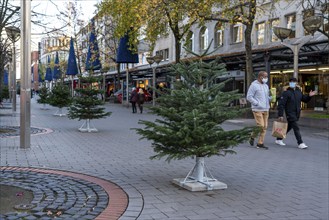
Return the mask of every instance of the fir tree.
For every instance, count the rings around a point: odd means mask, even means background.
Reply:
[[[242,96],[235,91],[223,92],[222,89],[227,81],[217,84],[214,83],[215,79],[226,72],[224,65],[217,60],[208,63],[201,61],[186,64],[182,63],[178,63],[171,68],[174,75],[180,75],[184,80],[175,82],[175,89],[171,90],[161,96],[157,100],[158,106],[150,107],[151,111],[160,117],[155,122],[142,120],[139,122],[146,127],[136,129],[137,133],[141,135],[142,137],[153,141],[152,146],[156,154],[151,159],[166,157],[169,162],[172,159],[181,159],[192,156],[201,157],[209,157],[215,155],[225,156],[228,153],[236,153],[231,149],[249,138],[252,128],[245,128],[238,130],[227,131],[221,128],[220,124],[229,119],[234,119],[241,115],[242,109],[229,105],[232,101]]]
[[[71,99],[70,92],[68,86],[60,84],[57,84],[53,87],[48,99],[48,103],[51,105],[59,108],[55,115],[63,116],[65,114],[62,114],[62,108],[64,107],[68,107],[71,103],[72,100]]]
[[[94,128],[90,128],[90,120],[103,118],[111,115],[111,112],[106,112],[104,107],[100,107],[105,103],[97,97],[103,92],[92,87],[92,84],[98,81],[98,79],[91,75],[92,76],[85,77],[80,79],[85,88],[76,89],[77,95],[73,99],[73,104],[69,107],[69,111],[68,116],[71,119],[86,120],[85,124],[81,126],[80,131],[87,131],[89,132],[98,130]],[[84,125],[88,126],[83,129]]]
[[[37,102],[41,104],[47,104],[48,102],[49,95],[49,91],[47,87],[45,86],[41,87],[38,91],[39,97],[39,99],[37,99]]]

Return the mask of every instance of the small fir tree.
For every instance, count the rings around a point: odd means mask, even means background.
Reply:
[[[71,104],[72,98],[71,100],[70,92],[68,86],[60,84],[57,84],[53,87],[48,99],[48,103],[51,105],[59,108],[57,112],[53,115],[63,116],[62,109],[63,107],[67,107]]]
[[[189,63],[179,63],[172,66],[171,74],[174,76],[181,76],[183,80],[176,81],[173,90],[169,90],[157,99],[158,106],[150,107],[151,112],[161,117],[153,121],[140,120],[139,123],[146,126],[143,128],[138,128],[134,129],[144,138],[153,141],[152,146],[156,154],[150,158],[152,159],[165,157],[168,162],[173,159],[183,159],[189,157],[203,158],[215,155],[224,156],[229,153],[236,153],[232,148],[246,141],[249,137],[254,128],[247,127],[237,130],[225,130],[220,126],[225,120],[237,118],[243,110],[237,107],[229,105],[232,101],[242,96],[235,91],[223,92],[222,89],[227,81],[217,84],[215,82],[218,77],[226,73],[224,64],[219,63],[218,59],[212,61],[208,63],[201,60]],[[204,182],[205,172],[202,166],[201,173],[198,173],[196,179],[200,182]],[[196,165],[198,167],[198,159]]]
[[[111,115],[111,112],[106,112],[104,107],[101,106],[105,103],[99,99],[99,95],[104,91],[93,88],[92,84],[98,81],[98,79],[91,75],[91,76],[80,78],[82,85],[84,85],[84,88],[76,89],[77,96],[73,97],[73,104],[69,108],[68,118],[72,119],[85,120],[84,124],[78,129],[83,132],[91,132],[95,132],[98,130],[93,126],[91,127],[90,121],[93,119],[98,119],[106,117]]]
[[[47,109],[45,107],[46,104],[48,104],[49,92],[48,88],[45,86],[41,87],[38,91],[39,99],[37,99],[37,101],[39,104],[43,104],[43,109]]]

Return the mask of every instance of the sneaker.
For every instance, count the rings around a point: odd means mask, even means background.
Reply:
[[[309,147],[303,143],[302,143],[298,145],[298,148],[303,149],[305,149]]]
[[[249,144],[252,146],[254,146],[254,138],[251,137],[249,140]]]
[[[264,144],[257,144],[257,148],[260,148],[268,150],[268,146],[267,148]]]
[[[276,140],[275,143],[278,145],[283,146],[287,145],[281,140]]]

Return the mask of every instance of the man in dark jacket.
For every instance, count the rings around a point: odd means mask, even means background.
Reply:
[[[278,116],[280,121],[283,121],[283,114],[285,110],[285,112],[288,124],[287,134],[291,129],[293,129],[298,144],[298,148],[303,149],[309,147],[303,143],[302,139],[297,122],[299,119],[301,111],[301,101],[306,102],[310,101],[312,96],[313,96],[317,93],[311,90],[309,95],[303,95],[301,91],[297,86],[297,79],[292,77],[289,81],[289,88],[285,91],[283,93],[279,100],[278,105]],[[275,143],[282,146],[287,145],[278,137]]]

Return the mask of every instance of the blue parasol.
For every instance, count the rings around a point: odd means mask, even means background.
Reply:
[[[60,78],[60,74],[59,63],[58,51],[56,51],[55,61],[54,64],[53,79],[56,80]]]
[[[132,52],[129,48],[129,38],[128,34],[125,34],[120,40],[118,50],[116,63],[137,63],[139,62],[138,55],[137,53],[132,53]]]
[[[70,44],[69,55],[68,59],[68,63],[67,68],[66,75],[76,75],[78,74],[78,70],[76,58],[75,53],[73,41],[72,37],[71,36]]]
[[[8,86],[8,72],[5,68],[4,73],[4,85]]]
[[[89,38],[88,53],[87,52],[86,66],[86,70],[100,70],[102,66],[101,66],[99,50],[97,40],[96,34],[95,32],[94,19],[92,19],[91,22],[91,30]]]
[[[47,65],[46,72],[45,80],[48,81],[52,81],[53,77],[51,68],[50,67],[50,56],[48,56],[48,61]]]
[[[38,66],[38,79],[39,83],[41,83],[45,80],[43,80],[43,76],[41,68],[41,62],[39,59]]]
[[[75,53],[73,41],[73,39],[71,36],[70,45],[69,54],[66,75],[71,75],[71,84],[72,98],[74,95],[73,80],[73,76],[78,74],[78,70],[76,58]]]
[[[125,34],[120,40],[118,50],[116,63],[125,63],[127,64],[126,71],[126,86],[125,93],[124,97],[126,97],[126,101],[127,105],[129,104],[128,97],[129,87],[128,89],[129,78],[129,74],[128,63],[137,63],[139,62],[137,53],[132,53],[132,52],[129,48],[129,38],[128,34]]]

